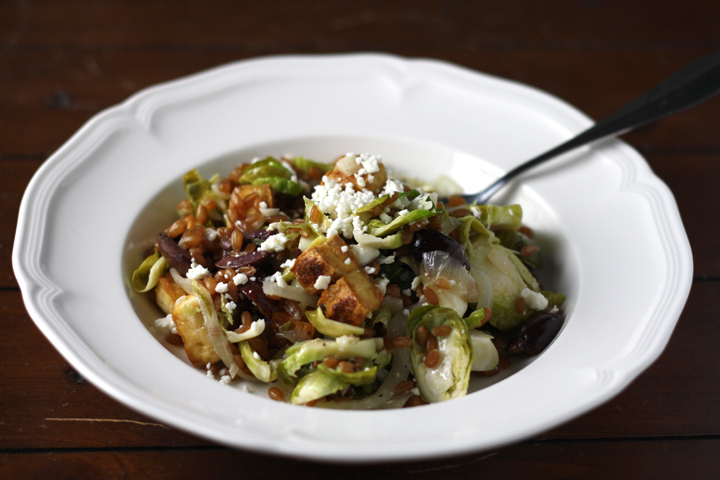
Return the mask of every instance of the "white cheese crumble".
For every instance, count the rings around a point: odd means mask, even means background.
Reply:
[[[330,276],[324,275],[320,275],[317,279],[314,285],[314,288],[319,290],[323,290],[327,289],[329,285],[332,278]]]
[[[541,293],[535,292],[526,287],[521,291],[521,295],[524,300],[527,307],[533,310],[538,310],[536,311],[544,310],[548,305],[548,301]]]
[[[231,380],[231,379],[230,375],[224,375],[219,379],[220,383],[227,384],[229,384]]]
[[[200,280],[211,275],[210,271],[206,268],[198,264],[193,261],[190,268],[187,273],[187,278],[193,280]]]
[[[232,314],[237,307],[236,303],[227,295],[224,295],[224,300],[225,298],[226,302],[224,305],[227,310]]]
[[[345,253],[348,251],[349,247],[346,245],[344,245],[341,247],[341,251],[344,253]]]
[[[216,284],[215,291],[218,293],[227,293],[228,291],[228,287],[227,283],[225,283],[221,282]]]
[[[169,334],[167,333],[177,334],[177,329],[172,317],[172,314],[169,314],[165,317],[159,318],[154,321],[154,325],[158,332],[162,334]]]
[[[351,264],[351,260],[352,259],[349,258],[345,259],[344,263],[345,265],[349,265]]]
[[[379,288],[383,295],[387,294],[386,293],[386,288],[389,283],[389,279],[383,274],[381,278],[375,278],[374,281],[375,285]]]
[[[402,315],[408,316],[410,312],[409,311],[408,309],[403,309],[402,313],[404,314]]]
[[[285,247],[285,245],[289,240],[286,235],[282,233],[278,233],[269,237],[263,242],[258,249],[263,251],[276,252],[282,251]]]
[[[296,259],[288,259],[280,265],[280,268],[292,268],[295,264]]]
[[[288,285],[286,281],[284,279],[282,275],[282,272],[277,272],[270,276],[265,279],[276,283],[281,287],[287,287]]]
[[[365,272],[372,275],[376,273],[376,269],[373,267],[365,266],[367,267],[364,267]]]
[[[239,273],[233,277],[233,281],[236,286],[242,285],[246,283],[247,283],[248,279],[247,275],[242,273]]]
[[[414,278],[411,284],[411,289],[414,290],[415,290],[420,286],[421,280],[420,276],[418,276]]]

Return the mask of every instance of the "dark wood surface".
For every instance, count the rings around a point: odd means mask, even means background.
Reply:
[[[44,338],[25,311],[10,260],[19,203],[27,183],[41,163],[92,115],[145,87],[231,61],[271,54],[373,51],[439,59],[536,86],[571,103],[594,118],[601,118],[697,57],[720,49],[720,2],[707,0],[667,1],[586,0],[475,2],[382,1],[368,2],[322,1],[309,3],[288,1],[241,2],[28,0],[0,2],[0,368],[0,478],[223,478],[228,477],[261,478],[473,478],[488,475],[501,478],[718,478],[720,462],[720,98],[625,136],[674,192],[693,249],[695,276],[689,300],[663,356],[617,397],[574,421],[527,441],[494,451],[434,461],[348,467],[306,462],[228,449],[160,424],[121,405],[80,378]]]

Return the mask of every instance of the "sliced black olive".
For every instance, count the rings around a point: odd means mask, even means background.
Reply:
[[[270,256],[270,252],[266,251],[256,250],[254,252],[248,253],[241,252],[240,254],[232,255],[227,255],[215,263],[215,266],[220,269],[231,268],[236,269],[240,267],[252,265],[255,266],[267,260]]]
[[[543,351],[557,335],[564,322],[564,316],[559,313],[542,313],[527,320],[515,334],[508,345],[506,350],[508,354],[516,354],[521,353],[529,355],[536,355]]]
[[[415,232],[414,239],[410,246],[413,256],[421,260],[423,253],[428,253],[434,251],[441,251],[445,252],[452,258],[462,263],[465,268],[470,272],[470,263],[462,245],[450,237],[440,232],[429,229],[422,229]]]
[[[255,304],[263,315],[267,317],[272,317],[272,312],[278,309],[277,303],[268,297],[263,291],[262,283],[257,281],[253,282],[249,282],[242,285],[238,286],[238,291],[242,293]]]
[[[189,252],[181,248],[169,235],[164,232],[160,232],[157,238],[159,251],[170,265],[178,271],[181,276],[186,276],[187,272],[191,267],[192,258]]]

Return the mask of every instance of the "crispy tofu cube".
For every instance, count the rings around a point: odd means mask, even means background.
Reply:
[[[359,268],[339,278],[336,282],[323,292],[318,303],[323,309],[327,318],[355,325],[361,325],[370,313],[378,309],[383,299],[383,294],[366,273]]]
[[[323,275],[331,277],[332,283],[342,276],[359,268],[359,263],[356,257],[348,247],[345,253],[341,249],[348,246],[340,236],[336,235],[326,242],[320,245],[310,247],[297,258],[294,265],[291,269],[298,281],[308,293],[313,295],[319,292],[314,286],[319,277]]]
[[[156,302],[161,309],[166,315],[171,313],[174,306],[177,300],[187,294],[174,280],[169,272],[166,275],[158,279],[158,285],[155,290],[156,296]]]
[[[192,294],[186,296],[178,301],[174,306],[172,310],[172,316],[178,332],[183,341],[185,350],[188,358],[195,367],[205,366],[209,363],[215,363],[221,360],[219,356],[215,351],[211,343],[207,332],[204,326],[204,318],[201,312],[196,295]]]

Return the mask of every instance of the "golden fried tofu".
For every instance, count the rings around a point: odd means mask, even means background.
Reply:
[[[158,279],[158,285],[155,290],[156,298],[156,302],[160,308],[166,315],[171,313],[176,301],[187,293],[174,281],[174,280],[169,272]]]
[[[370,313],[378,309],[383,299],[383,295],[381,291],[371,280],[367,273],[359,268],[344,275],[322,293],[318,303],[324,311],[326,318],[354,325],[361,325]]]
[[[355,174],[344,174],[337,165],[333,171],[328,173],[327,177],[343,185],[351,182],[356,190],[361,190],[364,188],[371,191],[377,195],[383,188],[387,180],[387,174],[383,164],[378,164],[379,171],[371,174],[364,174],[359,176],[364,180],[359,181]]]
[[[177,302],[172,310],[172,316],[178,332],[183,341],[185,350],[188,358],[195,367],[205,366],[209,363],[215,363],[221,360],[219,356],[215,351],[211,343],[207,332],[204,326],[204,318],[201,312],[196,295],[192,294],[186,296]]]
[[[359,268],[359,262],[340,235],[336,235],[326,242],[309,248],[297,258],[294,265],[291,269],[298,281],[308,293],[313,295],[319,292],[314,286],[319,277],[323,275],[331,277],[332,283],[342,276]],[[346,252],[341,251],[346,246]]]

